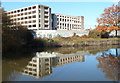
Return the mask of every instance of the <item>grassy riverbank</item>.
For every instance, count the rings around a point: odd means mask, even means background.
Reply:
[[[99,38],[86,38],[72,37],[64,38],[60,37],[62,38],[53,38],[54,41],[57,42],[58,45],[63,46],[87,46],[100,45],[120,45],[120,38],[111,38],[107,39]]]

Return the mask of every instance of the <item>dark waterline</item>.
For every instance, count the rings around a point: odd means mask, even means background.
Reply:
[[[77,48],[71,47],[52,49],[47,49],[43,51],[36,52],[22,53],[12,53],[7,55],[14,55],[21,56],[21,58],[16,58],[18,59],[13,58],[9,59],[4,59],[2,62],[2,67],[3,65],[2,72],[2,77],[3,81],[109,81],[120,80],[120,50],[119,46],[97,47],[92,47],[84,47]],[[23,56],[27,56],[28,57],[23,57]]]

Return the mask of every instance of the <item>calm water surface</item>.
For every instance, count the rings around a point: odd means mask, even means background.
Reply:
[[[3,81],[107,81],[120,80],[120,48],[116,47],[111,47],[107,48],[107,47],[102,48],[104,47],[97,48],[99,47],[92,48],[94,47],[76,48],[71,47],[69,48],[65,48],[51,49],[40,52],[21,53],[8,54],[11,55],[13,55],[22,56],[18,58],[4,59],[2,64],[3,66],[3,77],[2,75]],[[23,56],[27,56],[28,57],[23,57]]]

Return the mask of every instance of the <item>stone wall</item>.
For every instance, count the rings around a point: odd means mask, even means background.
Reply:
[[[77,43],[69,41],[65,42],[59,42],[59,45],[64,47],[65,45],[65,47],[68,46],[76,46],[74,47],[83,46],[99,46],[112,45],[120,45],[120,40],[88,40],[90,41],[78,42]]]

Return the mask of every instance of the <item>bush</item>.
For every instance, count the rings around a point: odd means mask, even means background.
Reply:
[[[102,32],[98,32],[97,30],[91,30],[89,33],[89,37],[94,38],[109,38],[109,32],[104,32],[106,31]]]
[[[101,38],[101,33],[96,31],[97,30],[91,30],[89,33],[89,37],[92,38]]]

